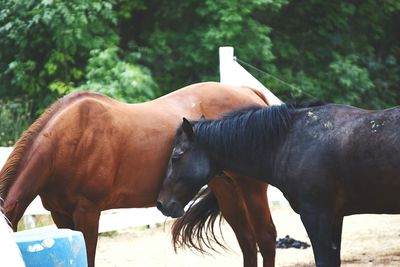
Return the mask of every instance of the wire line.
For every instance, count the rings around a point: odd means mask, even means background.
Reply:
[[[241,60],[235,56],[234,59],[234,60],[242,65],[244,65],[257,71],[272,78],[281,83],[287,86],[298,93],[306,95],[312,98],[317,99],[315,96],[307,92],[306,92],[300,88],[289,83],[273,75],[254,66],[249,63],[245,62],[246,61]]]

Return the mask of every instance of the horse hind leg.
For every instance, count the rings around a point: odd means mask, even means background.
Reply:
[[[212,179],[209,184],[210,188],[216,196],[221,212],[225,219],[231,227],[235,234],[243,255],[243,263],[244,267],[257,267],[257,250],[255,234],[249,222],[249,218],[246,206],[241,195],[237,192],[236,187],[230,179],[225,176],[220,176]]]
[[[86,247],[88,262],[88,266],[93,267],[95,264],[95,259],[96,249],[98,238],[98,231],[100,215],[100,209],[94,204],[90,201],[81,201],[74,210],[72,218],[73,218],[74,230],[81,231],[84,236]]]
[[[238,177],[232,176],[238,184],[244,198],[249,214],[250,220],[254,229],[259,250],[263,258],[263,267],[275,267],[276,239],[277,235],[275,226],[272,219],[268,203],[267,193],[267,186],[266,184],[250,178]]]

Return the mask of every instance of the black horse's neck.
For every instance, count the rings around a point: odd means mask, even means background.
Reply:
[[[213,121],[201,121],[195,122],[194,126],[197,144],[208,151],[214,162],[219,165],[222,169],[235,171],[244,175],[252,176],[263,180],[271,174],[273,165],[274,153],[281,143],[285,138],[291,124],[293,107],[286,105],[282,105],[265,108],[257,107],[233,113],[228,115],[222,119]]]

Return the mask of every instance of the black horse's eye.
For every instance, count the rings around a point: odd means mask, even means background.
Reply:
[[[174,150],[172,155],[171,160],[174,162],[182,158],[182,157],[184,153],[182,150]]]

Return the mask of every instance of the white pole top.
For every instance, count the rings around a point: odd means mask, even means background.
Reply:
[[[277,97],[268,89],[256,79],[234,59],[234,48],[229,46],[226,47],[219,47],[220,71],[220,82],[226,84],[234,85],[239,86],[247,86],[259,90],[265,94],[267,100],[270,105],[279,105],[284,103]]]

